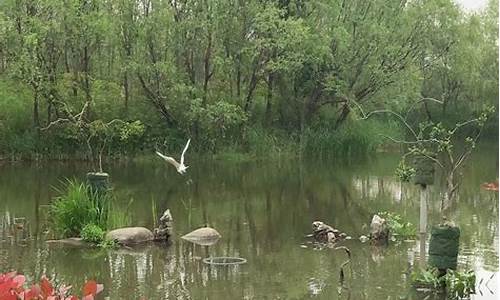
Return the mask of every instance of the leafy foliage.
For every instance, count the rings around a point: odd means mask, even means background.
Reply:
[[[443,107],[414,113],[416,123],[430,117],[435,123],[449,121],[478,111],[483,104],[498,106],[498,24],[497,2],[492,1],[484,11],[473,14],[464,13],[452,0],[412,1],[403,6],[399,1],[331,1],[321,0],[299,1],[242,1],[217,0],[209,3],[193,1],[186,5],[164,0],[150,0],[147,5],[138,5],[136,0],[126,0],[110,3],[100,0],[84,5],[75,0],[68,0],[65,6],[55,1],[2,1],[0,5],[0,153],[14,158],[48,156],[60,158],[64,155],[86,157],[96,162],[104,156],[127,155],[151,150],[167,137],[169,145],[181,142],[180,136],[191,135],[199,150],[222,151],[226,150],[251,151],[252,131],[277,140],[282,136],[292,136],[295,149],[321,149],[321,155],[327,152],[372,151],[374,143],[368,138],[371,126],[350,124],[360,106],[368,110],[389,109],[400,112],[412,107],[417,99],[430,96],[443,102]],[[331,141],[342,136],[342,143],[359,143],[362,147]]]
[[[388,212],[381,212],[377,214],[386,220],[389,228],[392,235],[401,238],[411,238],[416,236],[416,226],[409,222],[405,222],[403,218],[399,215],[394,213]]]
[[[423,287],[435,289],[439,289],[443,287],[444,282],[443,278],[438,276],[440,272],[436,269],[431,269],[429,270],[420,270],[416,272],[412,272],[411,278],[412,280],[413,285],[417,287]]]
[[[28,300],[78,300],[79,298],[74,295],[67,295],[72,286],[61,285],[57,288],[43,275],[40,282],[32,285],[30,289],[25,289],[24,286],[26,279],[24,275],[18,275],[16,271],[7,273],[0,274],[0,299],[5,300],[15,300],[19,299]],[[93,300],[97,294],[103,291],[103,284],[97,284],[94,280],[89,280],[84,284],[82,292],[82,300]]]
[[[99,244],[103,241],[105,232],[102,228],[97,225],[93,224],[88,224],[83,227],[83,228],[80,233],[80,235],[84,241],[94,244]]]
[[[461,272],[450,270],[448,270],[447,274],[444,276],[445,280],[445,284],[448,298],[455,299],[462,299],[466,297],[475,292],[475,288],[476,278],[475,273],[471,270],[465,272]]]
[[[400,161],[398,166],[395,172],[396,177],[401,181],[404,182],[408,182],[412,179],[415,174],[415,170],[413,167],[406,165],[405,161],[403,160],[401,161]]]
[[[475,293],[475,288],[476,278],[475,273],[471,270],[463,272],[448,270],[445,275],[440,276],[438,269],[431,269],[427,270],[420,270],[412,273],[412,282],[414,286],[421,287],[430,288],[434,290],[445,290],[447,299],[451,299],[455,300],[467,298],[472,294]]]

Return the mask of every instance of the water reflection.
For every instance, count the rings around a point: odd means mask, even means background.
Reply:
[[[413,185],[397,183],[392,175],[397,163],[397,156],[383,155],[376,159],[347,165],[333,162],[297,164],[295,160],[257,163],[231,163],[205,160],[193,161],[190,171],[190,183],[186,185],[186,178],[151,161],[109,166],[109,170],[120,204],[116,209],[130,209],[134,225],[152,227],[151,204],[156,205],[158,212],[170,208],[174,219],[175,236],[170,246],[151,244],[138,249],[105,250],[51,247],[44,242],[46,204],[55,193],[51,186],[59,186],[61,178],[86,174],[86,165],[51,164],[34,166],[28,164],[2,165],[0,175],[0,270],[16,269],[35,279],[43,274],[71,284],[82,283],[84,278],[95,278],[106,285],[104,294],[113,299],[241,299],[302,299],[306,298],[337,299],[385,299],[389,296],[422,299],[409,288],[411,268],[419,264],[421,258],[419,241],[391,243],[387,248],[363,244],[356,238],[366,233],[371,214],[387,209],[404,215],[416,225],[419,215],[419,189]],[[467,170],[459,199],[452,206],[452,219],[462,228],[459,268],[475,268],[479,281],[498,271],[498,194],[479,190],[479,184],[496,176],[497,169],[484,159],[485,155],[478,155],[474,164]],[[329,248],[304,247],[313,220],[321,220],[354,237],[342,243],[351,249],[353,274],[346,272],[343,284],[339,282],[340,267],[346,260],[345,253]],[[181,240],[180,236],[202,226],[214,227],[222,236],[218,243],[208,246],[197,245]],[[203,263],[202,259],[210,256],[233,256],[247,258],[247,264],[235,266],[214,266]],[[431,189],[429,197],[429,225],[440,221],[439,204],[442,189],[437,185]],[[14,239],[15,218],[25,218],[24,234]],[[491,299],[485,286],[476,299]],[[490,283],[488,287],[498,296],[498,285]]]

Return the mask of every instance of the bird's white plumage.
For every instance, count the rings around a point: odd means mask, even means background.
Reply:
[[[189,139],[186,144],[181,155],[180,163],[175,160],[174,158],[164,155],[157,151],[156,150],[156,154],[175,167],[178,173],[183,174],[185,173],[188,166],[185,166],[184,163],[184,155],[188,148],[190,143],[190,139]]]
[[[184,155],[189,146],[190,142],[190,140],[189,138],[185,146],[181,155],[181,160],[180,164],[183,165],[184,163]]]

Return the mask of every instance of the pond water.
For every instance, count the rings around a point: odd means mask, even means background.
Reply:
[[[415,292],[410,286],[410,270],[419,264],[419,241],[392,242],[388,247],[378,247],[358,241],[360,234],[366,234],[371,215],[379,211],[391,211],[401,214],[414,224],[418,222],[419,208],[418,189],[410,184],[402,185],[395,180],[393,173],[398,161],[397,154],[375,154],[368,159],[339,162],[318,160],[301,162],[297,159],[255,162],[230,162],[217,160],[195,159],[189,162],[190,167],[186,176],[181,176],[157,158],[133,163],[119,163],[107,166],[119,204],[117,210],[128,211],[133,225],[153,227],[153,204],[159,213],[169,207],[173,216],[175,234],[171,246],[151,245],[135,249],[104,250],[63,247],[45,244],[47,205],[65,177],[83,178],[89,168],[84,164],[50,163],[36,164],[20,163],[0,165],[0,272],[14,269],[27,275],[32,280],[44,274],[58,282],[64,282],[78,287],[86,278],[94,278],[106,287],[100,299],[336,299],[424,299],[423,295]],[[498,285],[499,234],[498,229],[498,193],[481,190],[479,184],[498,178],[498,147],[483,147],[474,157],[465,172],[458,200],[452,207],[453,220],[461,227],[459,269],[474,269],[481,284],[472,299],[497,299],[500,292]],[[354,237],[339,244],[348,247],[352,254],[352,274],[346,264],[344,284],[339,283],[340,266],[346,261],[346,253],[331,248],[317,249],[306,236],[311,232],[311,222],[320,220]],[[214,246],[200,246],[181,240],[180,236],[205,225],[216,228],[223,236]],[[233,256],[246,258],[247,264],[228,267],[205,265],[202,259],[211,256]],[[440,221],[439,204],[441,189],[433,185],[429,207],[429,225]],[[12,233],[12,221],[20,216],[28,221],[21,233]]]

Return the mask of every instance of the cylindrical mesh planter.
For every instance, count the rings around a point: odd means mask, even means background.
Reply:
[[[452,269],[456,269],[457,265],[457,259],[459,247],[459,243],[460,231],[458,227],[453,227],[445,225],[439,225],[433,227],[431,231],[431,238],[428,252],[429,256],[429,265],[437,268],[441,270]]]
[[[425,186],[434,184],[434,176],[435,170],[434,161],[430,158],[426,156],[421,155],[414,157],[414,166],[415,170],[414,183]]]

